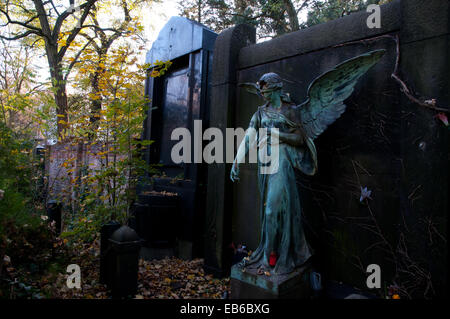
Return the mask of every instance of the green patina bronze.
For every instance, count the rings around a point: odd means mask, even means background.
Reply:
[[[344,100],[350,96],[359,78],[367,72],[384,54],[386,50],[376,50],[361,55],[343,62],[314,80],[309,86],[307,100],[298,106],[292,103],[288,94],[284,93],[282,79],[275,73],[265,73],[257,83],[245,83],[240,85],[265,99],[266,103],[258,108],[251,119],[249,127],[255,128],[257,133],[259,128],[279,128],[279,160],[278,171],[273,174],[261,174],[258,168],[258,177],[261,196],[261,237],[259,246],[250,257],[239,264],[237,268],[258,269],[277,275],[288,274],[304,264],[312,255],[312,250],[306,241],[302,225],[302,207],[296,182],[295,171],[298,170],[307,175],[314,175],[317,170],[317,154],[313,140],[317,137],[345,111]],[[242,163],[251,146],[267,143],[270,153],[270,141],[264,139],[252,130],[248,130],[244,139],[240,146],[231,170],[230,177],[233,182],[239,179],[239,163]],[[269,263],[269,256],[276,256],[276,264],[271,267]]]

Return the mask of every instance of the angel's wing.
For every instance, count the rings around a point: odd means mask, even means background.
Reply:
[[[239,86],[244,88],[249,92],[257,95],[261,97],[263,97],[262,96],[259,90],[257,85],[254,83],[240,83]]]
[[[346,105],[342,102],[350,96],[353,91],[358,79],[368,71],[384,54],[386,50],[375,50],[345,61],[334,68],[315,79],[310,85],[308,89],[308,98],[305,102],[298,106],[300,110],[301,122],[308,137],[313,139],[317,137],[345,111]]]
[[[257,85],[258,84],[245,82],[246,83],[241,83],[240,82],[239,87],[245,88],[248,92],[256,95],[260,97],[260,98],[264,98],[263,97]],[[281,98],[283,102],[291,103],[291,100],[289,94],[282,92]]]

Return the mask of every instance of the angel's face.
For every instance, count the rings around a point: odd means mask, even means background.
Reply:
[[[281,89],[277,88],[271,87],[266,83],[264,82],[260,82],[259,85],[259,90],[263,98],[266,102],[270,102],[274,107],[279,107],[280,103]]]
[[[266,82],[262,81],[259,83],[260,91],[264,99],[268,101],[269,99],[270,101],[273,91],[273,89],[269,89],[268,84]]]

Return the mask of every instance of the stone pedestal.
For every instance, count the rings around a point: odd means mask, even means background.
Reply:
[[[311,293],[310,280],[310,268],[307,266],[301,267],[291,273],[282,275],[273,275],[269,276],[263,275],[258,275],[256,269],[245,269],[245,272],[239,265],[234,265],[231,270],[231,299],[308,299]]]

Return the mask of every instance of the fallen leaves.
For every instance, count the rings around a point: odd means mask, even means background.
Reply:
[[[166,259],[148,261],[141,259],[139,262],[138,285],[138,290],[135,299],[198,299],[221,298],[230,291],[230,278],[218,279],[204,273],[202,259],[187,260],[183,260],[176,258],[164,258]],[[55,277],[42,278],[41,283],[42,287],[51,298],[65,298],[103,299],[110,298],[110,294],[105,285],[98,283],[99,273],[99,246],[97,241],[91,246],[83,246],[78,253],[78,258],[72,262],[79,264],[82,271],[82,280],[81,289],[69,289],[66,284],[67,274],[62,272]]]
[[[80,289],[74,289],[68,288],[66,283],[68,274],[64,271],[54,274],[50,274],[44,277],[40,281],[42,290],[49,298],[68,299],[106,299],[111,297],[105,285],[99,283],[99,241],[97,240],[90,244],[83,244],[75,248],[74,256],[70,262],[79,265],[81,270],[81,285]],[[62,267],[65,271],[66,265],[62,265]]]
[[[218,279],[205,273],[203,269],[203,259],[183,260],[171,257],[160,260],[147,261],[142,259],[139,261],[138,288],[135,299],[150,299],[154,298],[165,299],[197,299],[222,298],[230,293],[230,278]],[[54,270],[47,268],[33,276],[28,273],[19,274],[12,266],[6,267],[12,278],[28,278],[28,285],[36,291],[35,298],[82,299],[106,299],[111,298],[110,292],[105,285],[99,283],[99,241],[95,240],[92,244],[83,244],[79,246],[72,246],[73,250],[68,260],[54,265]],[[79,264],[81,271],[81,289],[69,289],[66,284],[68,274],[64,271],[69,263]],[[66,245],[65,241],[61,240],[58,244],[58,249]]]
[[[203,263],[203,259],[195,259],[190,261],[173,258],[166,258],[161,260],[156,260],[150,261],[140,260],[139,266],[138,283],[138,295],[142,296],[146,299],[153,298],[168,299],[222,298],[223,295],[230,290],[229,278],[221,279],[214,278],[210,275],[206,275],[202,267]]]

